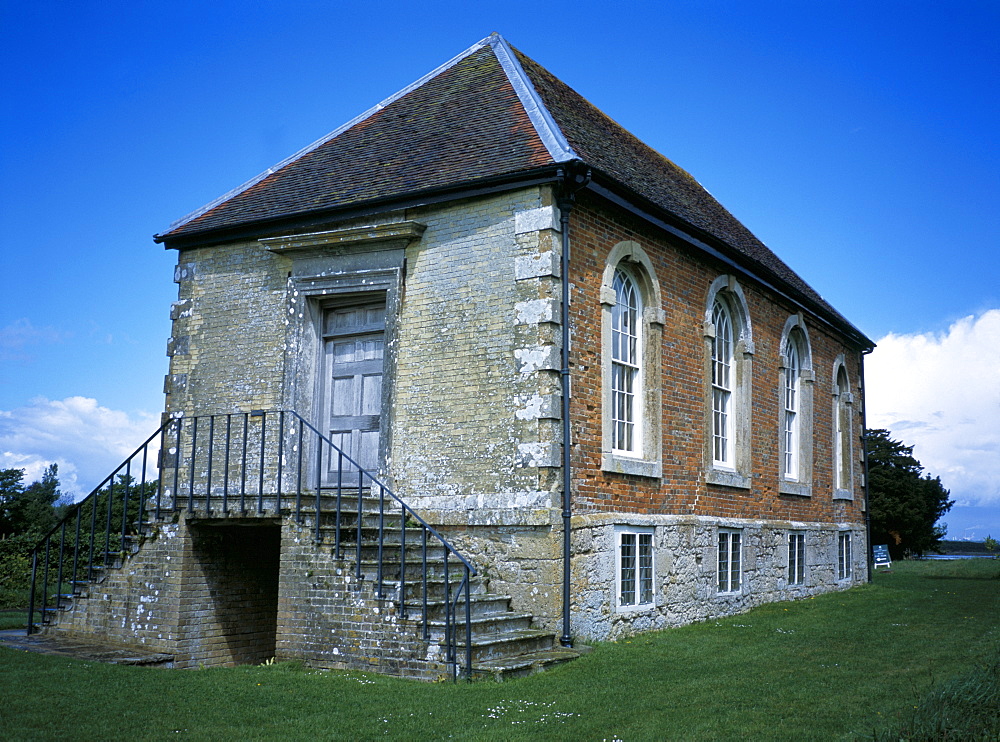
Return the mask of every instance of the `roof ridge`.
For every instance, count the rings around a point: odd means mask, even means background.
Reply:
[[[271,175],[320,147],[349,129],[368,118],[445,71],[472,54],[488,45],[494,48],[499,43],[504,45],[505,51],[509,52],[506,42],[498,33],[494,33],[477,42],[454,57],[327,134],[221,196],[207,203],[173,222],[157,236],[168,233],[193,221],[199,217],[251,188]],[[517,85],[511,78],[512,84],[533,124],[538,125],[527,106]],[[528,94],[544,109],[530,84]],[[497,54],[498,59],[509,79],[511,73]],[[548,150],[552,153],[548,143],[542,133],[537,132]],[[517,68],[522,79],[528,79],[518,63]],[[559,137],[566,141],[556,126]]]
[[[498,33],[494,33],[488,38],[496,57],[511,84],[540,139],[555,162],[565,162],[579,158],[541,98],[507,41]]]

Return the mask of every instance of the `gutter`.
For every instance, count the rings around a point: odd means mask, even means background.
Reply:
[[[870,584],[873,580],[874,559],[871,541],[871,523],[869,477],[869,464],[867,414],[867,401],[865,381],[864,358],[873,351],[875,347],[870,347],[862,350],[859,357],[860,367],[860,384],[862,408],[862,438],[864,485],[865,520],[867,560],[868,573],[867,580]]]
[[[577,193],[591,182],[591,170],[584,167],[582,162],[574,161],[564,174],[561,170],[561,186],[557,201],[560,217],[562,247],[561,255],[561,370],[562,460],[562,486],[563,564],[562,609],[563,626],[560,644],[565,647],[571,647],[573,643],[571,631],[571,598],[570,594],[571,566],[572,471],[571,466],[571,454],[572,434],[570,420],[571,387],[570,364],[570,246],[570,213],[575,203]]]
[[[310,228],[335,221],[358,218],[387,211],[422,207],[444,202],[493,194],[558,181],[562,169],[550,165],[529,171],[486,178],[460,187],[442,188],[407,194],[408,198],[392,197],[365,201],[361,203],[338,206],[274,218],[241,223],[230,227],[219,227],[172,236],[168,233],[153,235],[154,242],[164,244],[165,249],[182,249],[207,246],[244,239],[258,239],[263,236],[287,234],[290,229]]]

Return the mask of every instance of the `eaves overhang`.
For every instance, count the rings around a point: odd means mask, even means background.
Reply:
[[[357,218],[393,210],[408,209],[487,195],[559,181],[564,164],[552,164],[541,168],[472,181],[443,188],[415,191],[389,197],[341,205],[333,208],[306,211],[278,218],[244,222],[235,226],[188,233],[174,237],[158,234],[153,236],[154,241],[163,244],[166,249],[191,249],[247,239],[257,239],[284,233],[310,229],[323,224]]]
[[[715,236],[687,222],[598,169],[593,169],[586,190],[628,211],[634,215],[676,237],[693,249],[726,265],[809,312],[813,316],[851,339],[863,351],[870,352],[875,346],[874,342],[833,308],[817,301],[759,262],[754,260]]]

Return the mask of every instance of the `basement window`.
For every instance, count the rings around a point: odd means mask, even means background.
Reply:
[[[654,572],[653,531],[648,529],[641,530],[626,528],[622,528],[616,531],[616,543],[617,607],[619,611],[641,610],[654,607]]]
[[[789,533],[788,540],[788,585],[793,586],[802,585],[805,581],[805,535],[802,533]]]
[[[852,574],[852,541],[850,532],[840,532],[838,535],[838,580],[846,580],[851,578]]]
[[[742,533],[738,530],[720,530],[718,534],[718,559],[717,564],[718,590],[719,594],[736,593],[741,591],[742,558]]]

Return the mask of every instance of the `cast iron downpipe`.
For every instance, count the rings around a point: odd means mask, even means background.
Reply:
[[[563,647],[572,647],[570,604],[571,556],[571,523],[572,511],[571,488],[571,441],[570,409],[571,385],[569,360],[570,346],[569,308],[570,300],[570,255],[569,216],[574,205],[577,192],[586,187],[592,178],[590,169],[571,171],[563,173],[560,191],[557,197],[557,205],[559,209],[562,245],[561,258],[561,317],[562,337],[561,360],[562,463],[563,495],[562,501],[563,539],[563,630],[559,641]]]
[[[865,348],[859,356],[860,366],[860,383],[862,414],[862,436],[863,458],[865,517],[866,539],[868,574],[868,583],[873,581],[874,560],[871,539],[871,526],[869,478],[869,462],[867,416],[867,402],[865,382],[864,360],[866,355],[872,352],[875,348]]]

